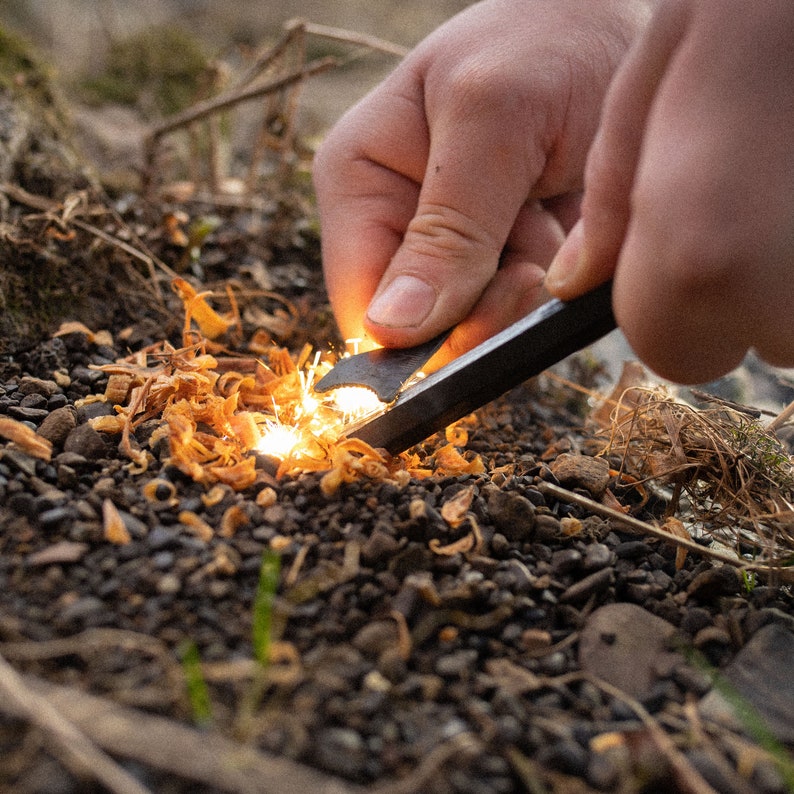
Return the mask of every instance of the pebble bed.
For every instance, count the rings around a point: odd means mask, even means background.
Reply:
[[[529,790],[548,791],[681,791],[663,754],[652,744],[635,702],[672,738],[689,766],[717,791],[783,792],[783,776],[767,758],[741,773],[733,733],[707,729],[708,742],[690,734],[691,711],[711,690],[711,678],[690,656],[660,653],[650,684],[632,698],[620,697],[581,672],[590,665],[580,640],[600,607],[627,604],[665,622],[672,632],[664,648],[686,647],[714,669],[724,668],[763,626],[794,631],[794,600],[788,587],[744,586],[734,571],[690,554],[681,570],[675,570],[675,547],[626,533],[620,526],[544,494],[544,483],[558,483],[553,463],[562,454],[592,455],[599,446],[579,430],[580,419],[538,383],[527,385],[479,412],[470,425],[469,449],[483,456],[486,474],[412,480],[403,489],[392,483],[355,482],[326,498],[315,475],[276,481],[264,460],[260,482],[241,494],[227,489],[219,501],[205,505],[205,490],[165,463],[135,478],[117,450],[118,438],[93,431],[87,420],[112,408],[101,401],[75,409],[75,400],[103,391],[106,375],[88,367],[115,360],[123,351],[94,345],[78,332],[48,341],[18,358],[16,372],[0,385],[0,414],[27,423],[54,443],[53,459],[46,463],[0,442],[0,652],[18,669],[184,722],[192,721],[180,660],[186,641],[194,643],[205,666],[215,729],[238,734],[251,686],[252,611],[263,553],[275,549],[281,558],[281,578],[271,617],[283,657],[275,660],[254,715],[245,723],[245,739],[264,750],[356,784],[370,786],[402,780],[429,794],[496,794]],[[84,783],[41,754],[23,752],[24,726],[0,712],[0,785],[32,791],[85,792]],[[447,545],[472,530],[471,518],[454,530],[441,516],[442,505],[469,486],[475,490],[471,511],[483,538],[479,550],[445,556],[433,550],[431,540]],[[129,767],[153,790],[205,790],[140,763]],[[114,545],[103,537],[102,506],[107,498],[117,506],[132,542]],[[191,511],[216,530],[208,537],[185,529],[179,511]],[[218,530],[224,513],[236,504],[246,521],[225,536]],[[146,449],[155,420],[137,429],[135,442]],[[634,495],[613,480],[608,485],[629,504]],[[276,491],[272,505],[256,504],[263,488]],[[586,480],[562,483],[591,497]],[[169,452],[162,443],[151,451],[162,462]],[[665,505],[652,501],[645,511],[660,513]],[[162,480],[147,498],[142,486]],[[628,647],[628,663],[643,649]]]

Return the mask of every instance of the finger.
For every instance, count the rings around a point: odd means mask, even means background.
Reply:
[[[790,232],[794,208],[792,170],[780,167],[789,155],[794,106],[789,79],[792,53],[790,30],[763,14],[754,19],[724,14],[720,4],[714,4],[693,21],[673,61],[653,109],[634,188],[632,217],[619,261],[614,290],[615,312],[633,348],[657,373],[679,382],[704,382],[735,368],[752,345],[768,360],[784,364],[792,333],[790,274],[794,237]],[[790,26],[794,15],[786,8]]]
[[[401,240],[415,209],[429,144],[419,88],[403,73],[396,73],[345,115],[325,139],[314,158],[313,175],[322,230],[322,259],[327,290],[343,338],[363,338],[363,314]]]
[[[558,217],[544,208],[546,203],[531,201],[523,206],[510,233],[497,271],[467,317],[455,327],[447,343],[434,360],[434,364],[439,365],[455,358],[525,316],[549,297],[543,287],[545,269],[564,238],[564,229]],[[554,202],[555,208],[565,208],[567,201]]]
[[[514,107],[525,86],[487,83],[475,69],[456,79],[454,90],[447,87],[441,99],[433,100],[431,88],[426,103],[429,118],[433,119],[427,161],[415,213],[369,307],[365,326],[381,343],[390,346],[407,346],[436,334],[463,318],[472,308],[496,272],[501,254],[520,209],[543,167],[544,153],[520,119],[527,118],[527,110]]]
[[[589,153],[585,173],[585,188],[581,208],[581,219],[557,254],[547,274],[546,286],[551,293],[564,300],[571,299],[604,282],[613,274],[630,219],[632,191],[643,142],[646,122],[666,66],[686,27],[687,5],[679,0],[670,0],[663,5],[649,27],[622,63],[606,96],[601,122]]]

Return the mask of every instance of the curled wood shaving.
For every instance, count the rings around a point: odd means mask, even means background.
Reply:
[[[665,519],[660,528],[676,537],[688,540],[691,539],[689,533],[683,523],[677,518],[670,516]],[[676,570],[681,570],[685,562],[688,553],[685,547],[678,545],[676,548],[676,553],[675,566]]]
[[[233,536],[240,527],[244,526],[251,521],[248,516],[239,505],[231,505],[224,513],[221,520],[218,534],[222,537],[228,538]]]
[[[214,340],[227,332],[234,321],[219,314],[209,305],[206,299],[210,292],[198,293],[185,279],[177,278],[172,281],[172,287],[182,300],[185,305],[186,312],[185,319],[185,330],[189,331],[191,320],[195,321],[201,332],[207,339]]]
[[[52,454],[52,445],[50,441],[41,436],[27,425],[9,417],[0,417],[0,436],[11,442],[17,447],[32,457],[46,461],[50,461]]]
[[[178,515],[179,522],[183,525],[193,534],[203,541],[207,543],[211,541],[214,535],[214,529],[197,514],[191,511],[183,510]]]
[[[469,486],[459,491],[455,496],[448,500],[442,505],[441,512],[442,517],[453,529],[461,525],[464,521],[473,501],[475,491],[474,486]]]
[[[172,286],[183,302],[185,313],[183,347],[176,348],[165,340],[107,366],[96,367],[109,374],[106,392],[95,399],[106,399],[114,405],[117,415],[91,420],[96,430],[121,434],[120,449],[130,460],[130,471],[144,473],[153,459],[152,453],[138,447],[133,434],[140,424],[156,418],[161,424],[149,437],[149,449],[167,440],[169,453],[167,461],[209,488],[221,483],[241,492],[266,477],[257,470],[256,449],[270,428],[294,430],[296,440],[290,452],[280,455],[276,478],[322,471],[321,490],[330,498],[342,485],[361,479],[392,482],[403,488],[412,477],[481,473],[485,467],[479,456],[465,456],[455,447],[467,443],[467,431],[458,425],[447,431],[447,444],[431,455],[407,454],[393,457],[358,440],[340,438],[346,418],[327,396],[314,395],[310,384],[330,370],[332,363],[305,346],[296,356],[273,344],[259,350],[261,358],[232,355],[211,341],[239,325],[235,299],[229,294],[233,314],[224,317],[209,306],[206,292],[200,292],[183,279],[176,278]],[[192,328],[194,322],[199,328],[198,335]]]
[[[459,553],[466,554],[470,552],[477,554],[482,551],[483,543],[483,537],[477,521],[473,514],[469,514],[467,518],[471,526],[471,530],[466,535],[455,541],[444,546],[438,538],[432,538],[429,542],[429,548],[435,553],[441,556],[453,556]]]
[[[103,502],[102,506],[103,526],[103,534],[105,539],[110,542],[117,545],[125,545],[131,542],[131,537],[118,510],[112,501],[107,497]]]
[[[68,321],[61,324],[53,337],[57,337],[74,333],[79,333],[85,335],[88,341],[93,344],[102,345],[113,345],[113,338],[109,331],[103,330],[95,332],[82,323],[77,321]]]

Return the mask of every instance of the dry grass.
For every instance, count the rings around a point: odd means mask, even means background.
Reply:
[[[645,483],[655,483],[672,488],[668,514],[680,514],[694,522],[698,529],[735,548],[738,553],[774,566],[790,565],[794,559],[794,468],[791,457],[774,433],[775,421],[765,426],[756,412],[715,400],[712,407],[699,409],[675,399],[664,388],[632,388],[625,390],[612,416],[607,453],[621,457],[623,471]]]

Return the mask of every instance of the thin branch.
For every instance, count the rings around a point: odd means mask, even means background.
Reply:
[[[0,708],[31,723],[46,733],[53,741],[53,749],[66,766],[81,776],[89,776],[116,794],[149,794],[149,790],[124,770],[102,751],[52,704],[48,698],[31,690],[22,678],[4,658],[0,655]]]
[[[767,424],[766,429],[769,432],[774,432],[788,422],[794,415],[794,401],[792,401],[775,417]]]
[[[217,97],[199,102],[186,109],[155,125],[148,134],[146,144],[149,151],[162,136],[193,123],[209,115],[240,103],[284,88],[308,77],[330,69],[338,64],[337,58],[325,57],[310,62],[301,68],[284,75],[250,87],[225,93]]]
[[[71,721],[97,744],[115,755],[136,760],[145,765],[187,780],[195,781],[215,790],[248,794],[362,794],[363,788],[291,761],[261,752],[254,747],[233,741],[212,730],[199,730],[174,720],[120,705],[106,698],[94,696],[72,688],[61,686],[30,676],[25,676],[24,683],[37,698],[70,715]]]
[[[317,36],[350,44],[363,46],[369,49],[400,57],[404,57],[409,53],[409,49],[380,38],[369,35],[338,28],[298,20],[294,20],[287,25],[296,25],[301,24],[306,33]]]
[[[578,505],[596,514],[621,524],[628,530],[638,534],[649,535],[663,541],[686,549],[692,552],[714,559],[742,570],[775,576],[781,581],[790,583],[794,581],[794,570],[747,562],[737,557],[699,544],[694,541],[676,536],[650,523],[642,521],[591,499],[551,483],[543,482],[538,484],[538,490],[566,503]]]

